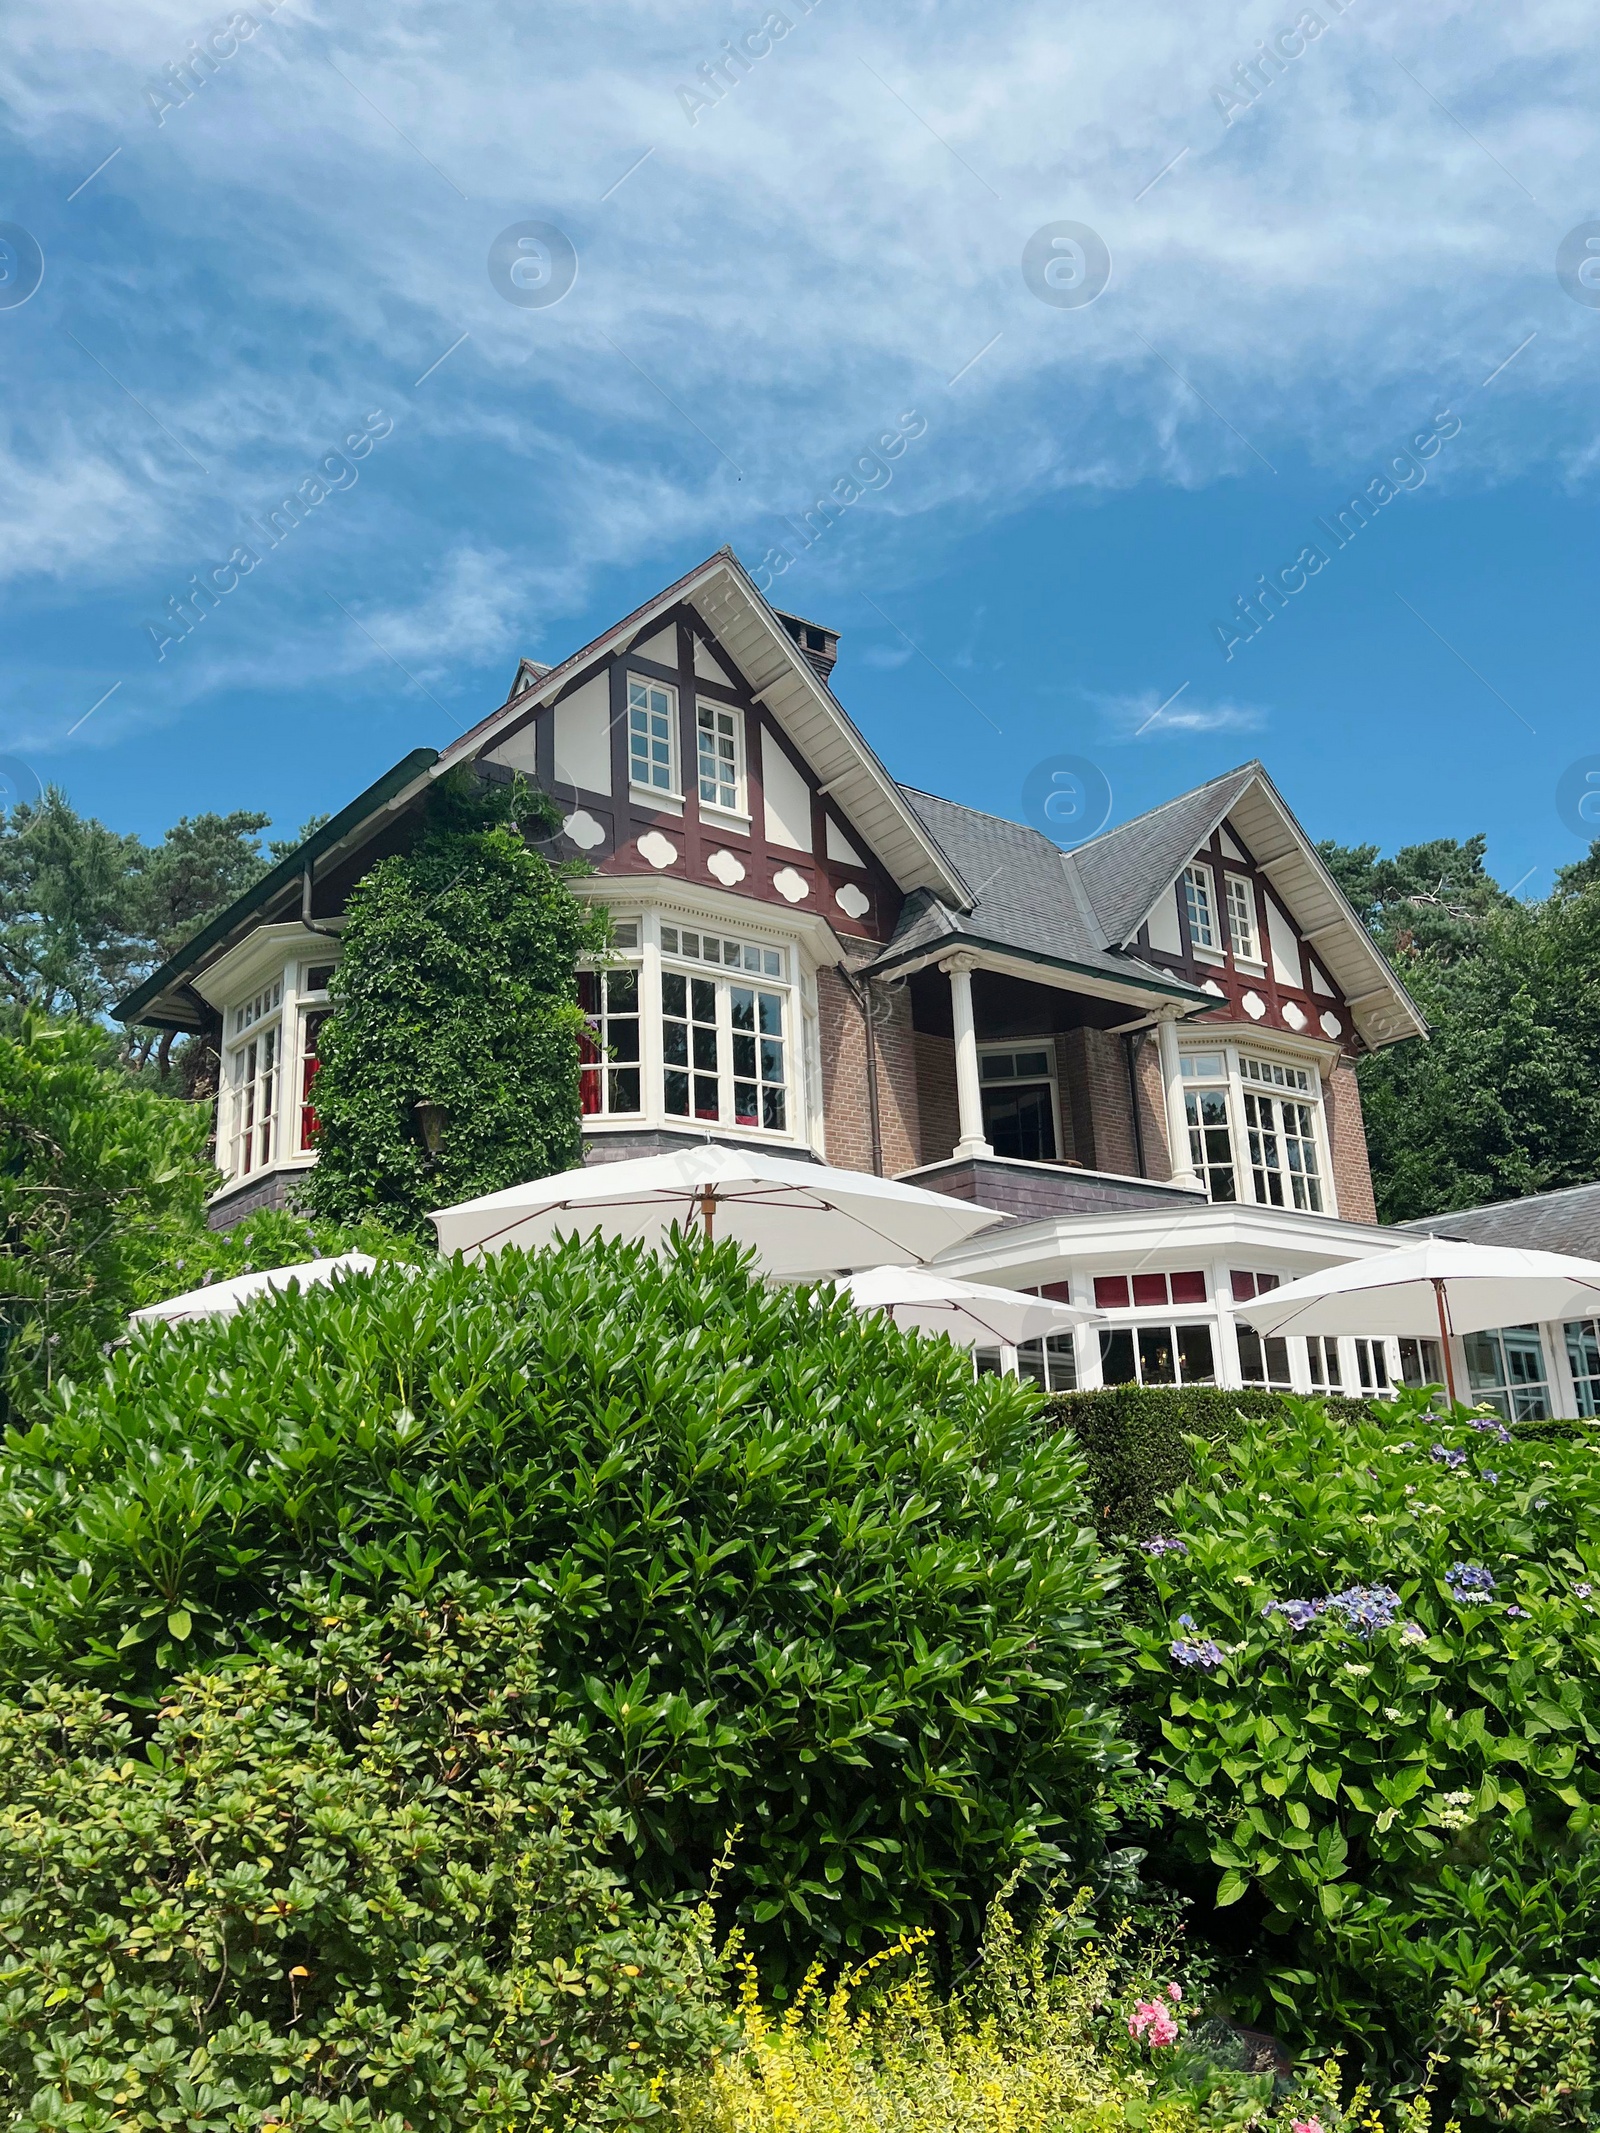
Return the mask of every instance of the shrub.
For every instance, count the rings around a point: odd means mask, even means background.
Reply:
[[[262,2125],[450,2133],[456,2128],[634,2123],[651,2114],[650,2082],[669,2067],[700,2061],[725,2035],[700,1930],[646,1916],[602,1861],[619,1820],[572,1761],[573,1738],[550,1723],[527,1609],[473,1607],[447,1587],[374,1618],[355,1603],[303,1590],[320,1624],[307,1652],[282,1651],[172,1684],[142,1756],[129,1726],[96,1691],[49,1683],[0,1708],[0,2092],[8,2127],[243,2129]]]
[[[371,1218],[431,1241],[427,1210],[575,1166],[580,1159],[578,1061],[585,1022],[577,1001],[576,963],[604,942],[604,920],[573,897],[566,878],[579,869],[555,867],[527,846],[509,815],[514,807],[543,823],[550,809],[524,787],[486,788],[451,779],[433,793],[426,829],[414,852],[382,859],[357,885],[348,901],[315,1091],[318,1160],[304,1187],[310,1207],[326,1219],[347,1224]],[[430,1154],[414,1111],[420,1101],[440,1106],[444,1121],[437,1154]]]
[[[175,1670],[296,1627],[295,1587],[306,1571],[371,1595],[426,1594],[452,1569],[515,1591],[546,1609],[545,1657],[561,1706],[616,1789],[646,1887],[698,1887],[728,1831],[742,1824],[735,1873],[765,1948],[845,1944],[931,1922],[974,1928],[996,1879],[1018,1862],[1094,1855],[1123,1755],[1110,1711],[1113,1566],[1083,1527],[1083,1461],[1068,1436],[1037,1430],[1035,1393],[1013,1380],[981,1379],[949,1344],[912,1338],[833,1295],[763,1285],[728,1245],[660,1257],[624,1246],[575,1246],[372,1277],[262,1303],[221,1324],[143,1330],[97,1382],[63,1393],[37,1427],[0,1448],[0,1681],[67,1674],[129,1698],[158,1696]]]
[[[1324,2039],[1355,2034],[1378,2061],[1396,2061],[1433,2035],[1448,1999],[1457,2033],[1468,2027],[1461,2005],[1581,2003],[1600,1982],[1600,1853],[1593,1842],[1600,1799],[1600,1618],[1600,1485],[1593,1441],[1515,1441],[1500,1422],[1459,1409],[1442,1419],[1411,1396],[1362,1420],[1334,1419],[1313,1403],[1292,1403],[1290,1422],[1252,1422],[1171,1498],[1169,1533],[1183,1548],[1146,1557],[1160,1618],[1132,1635],[1139,1654],[1133,1697],[1166,1780],[1168,1864],[1219,1868],[1218,1905],[1240,1905],[1267,1930],[1252,1952],[1256,1988],[1290,2033]],[[1490,2111],[1490,2086],[1472,2068],[1483,2039],[1455,2052],[1468,2106]]]
[[[205,1158],[206,1117],[139,1086],[108,1061],[105,1035],[87,1023],[54,1026],[26,1015],[16,1038],[0,1035],[0,1411],[9,1416],[61,1375],[99,1369],[101,1346],[122,1334],[127,1311],[161,1296],[166,1265],[182,1239],[201,1232],[205,1197],[217,1176]]]
[[[679,2081],[675,2097],[680,2133],[990,2133],[1101,2133],[1131,2125],[1156,2133],[1191,2133],[1202,2125],[1246,2125],[1272,2133],[1340,2133],[1357,2122],[1337,2112],[1333,2069],[1296,2084],[1233,2072],[1206,2046],[1207,2024],[1190,2029],[1181,1988],[1146,1981],[1146,1996],[1116,1949],[1066,1944],[1047,1917],[1019,1936],[1003,1897],[991,1911],[976,1971],[953,2000],[938,1999],[918,1937],[911,1935],[843,1975],[823,2000],[816,1965],[781,2020],[763,2004],[753,1967],[745,1966],[739,2002],[739,2049]]]
[[[1261,1388],[1168,1387],[1131,1385],[1059,1395],[1050,1402],[1050,1415],[1073,1434],[1088,1461],[1090,1496],[1102,1534],[1144,1539],[1160,1531],[1166,1518],[1161,1505],[1172,1490],[1195,1476],[1191,1437],[1216,1445],[1229,1443],[1247,1419],[1289,1418],[1292,1408],[1285,1395]],[[1334,1400],[1328,1403],[1329,1412],[1354,1418],[1366,1410],[1359,1400]]]

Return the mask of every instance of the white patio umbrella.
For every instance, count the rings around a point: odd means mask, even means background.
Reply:
[[[282,1267],[244,1274],[199,1288],[131,1313],[132,1323],[160,1320],[172,1322],[232,1314],[251,1299],[293,1286],[326,1285],[342,1273],[370,1271],[379,1263],[368,1254],[352,1252]]]
[[[859,1311],[881,1310],[903,1329],[945,1335],[959,1346],[974,1347],[996,1344],[1013,1349],[1032,1340],[1079,1325],[1100,1322],[1101,1314],[1056,1301],[990,1285],[971,1283],[919,1267],[879,1266],[852,1275],[838,1283]]]
[[[889,1261],[921,1263],[1003,1218],[995,1211],[874,1176],[709,1143],[654,1157],[603,1163],[541,1179],[432,1213],[441,1251],[476,1255],[513,1245],[534,1249],[562,1235],[600,1235],[656,1244],[675,1224],[755,1248],[764,1274],[790,1278],[831,1273]]]
[[[1394,1335],[1440,1339],[1450,1399],[1456,1398],[1450,1336],[1544,1320],[1594,1315],[1600,1311],[1600,1262],[1546,1252],[1433,1238],[1316,1272],[1235,1307],[1260,1334]]]

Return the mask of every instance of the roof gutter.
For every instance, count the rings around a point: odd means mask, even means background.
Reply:
[[[959,953],[987,955],[1003,963],[1025,963],[1041,968],[1059,970],[1086,981],[1083,988],[1100,997],[1119,1000],[1132,992],[1180,1001],[1197,1013],[1215,1006],[1215,997],[1181,979],[1164,980],[1157,977],[1131,974],[1123,981],[1102,969],[1011,944],[990,941],[962,930],[937,943],[905,950],[897,957],[876,958],[870,967],[874,977],[893,972],[907,976]]]
[[[197,965],[212,950],[279,895],[299,887],[305,912],[311,873],[317,859],[329,853],[382,810],[391,808],[430,772],[439,759],[438,751],[420,747],[404,758],[308,838],[186,942],[175,955],[110,1010],[113,1017],[126,1024],[140,1021],[144,1010]]]

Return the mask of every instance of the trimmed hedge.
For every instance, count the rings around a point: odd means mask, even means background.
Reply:
[[[1164,1514],[1157,1507],[1174,1489],[1195,1479],[1195,1464],[1187,1438],[1198,1437],[1213,1445],[1233,1439],[1242,1420],[1282,1416],[1287,1427],[1297,1407],[1293,1396],[1259,1388],[1127,1386],[1062,1394],[1052,1399],[1044,1412],[1072,1434],[1088,1463],[1090,1497],[1100,1535],[1141,1540],[1163,1529]],[[1365,1414],[1368,1403],[1353,1398],[1332,1398],[1323,1403],[1334,1418],[1353,1421]]]

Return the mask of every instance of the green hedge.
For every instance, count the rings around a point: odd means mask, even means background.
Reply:
[[[1060,1395],[1051,1401],[1046,1413],[1072,1433],[1088,1462],[1090,1494],[1100,1534],[1140,1540],[1164,1529],[1158,1503],[1195,1474],[1188,1437],[1199,1437],[1214,1445],[1235,1437],[1241,1420],[1282,1416],[1287,1424],[1294,1407],[1291,1396],[1259,1388],[1224,1390],[1212,1387],[1146,1387],[1132,1385]],[[1335,1397],[1325,1403],[1333,1417],[1354,1420],[1365,1413],[1366,1402]]]

